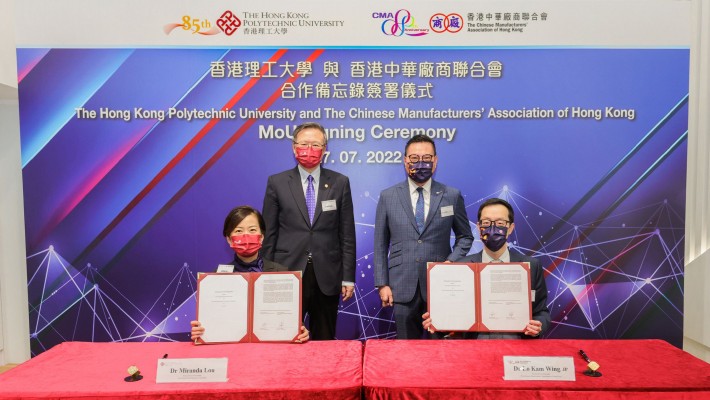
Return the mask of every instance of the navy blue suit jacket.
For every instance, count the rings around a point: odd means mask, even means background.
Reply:
[[[413,299],[418,284],[423,298],[426,299],[427,290],[426,277],[426,262],[454,261],[466,255],[472,244],[473,237],[463,198],[458,189],[433,181],[431,187],[430,205],[422,234],[417,229],[409,190],[408,179],[398,184],[385,190],[380,194],[376,214],[374,253],[375,275],[375,286],[390,285],[394,302],[405,303]],[[453,250],[451,246],[451,231],[456,235]]]

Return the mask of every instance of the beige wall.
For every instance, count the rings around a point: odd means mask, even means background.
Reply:
[[[0,85],[4,85],[17,88],[16,61],[14,49],[15,45],[15,39],[14,18],[8,18],[8,16],[14,16],[14,0],[0,0],[0,15],[4,16],[3,23],[0,23]],[[0,99],[2,98],[2,94],[0,94]]]
[[[14,15],[14,0],[0,0],[0,15],[5,16],[0,26],[0,365],[23,362],[29,358],[29,325],[27,291],[25,244],[24,243],[24,219],[22,194],[17,81],[13,18],[6,17]]]
[[[710,2],[697,0],[693,2],[692,23],[695,28],[691,49],[691,62],[689,130],[685,244],[684,329],[684,349],[710,363],[710,250],[710,148],[710,73]]]
[[[0,302],[0,349],[0,365],[21,362],[29,358],[29,324],[24,233],[24,222],[20,158],[19,124],[17,100],[0,100]]]

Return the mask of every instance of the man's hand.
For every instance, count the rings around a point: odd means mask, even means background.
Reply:
[[[423,321],[422,323],[424,330],[428,331],[429,333],[433,333],[436,331],[433,327],[431,322],[432,322],[429,312],[425,312],[422,316]]]
[[[347,286],[343,285],[341,290],[342,298],[343,301],[346,301],[353,297],[354,291],[354,286]]]
[[[438,331],[436,329],[432,324],[432,320],[429,312],[425,312],[422,316],[423,321],[422,324],[425,330],[431,334],[433,334]],[[444,339],[453,338],[458,333],[454,332],[450,332],[443,337]]]
[[[542,324],[540,321],[534,320],[530,320],[526,326],[524,332],[525,335],[530,336],[536,337],[542,333]]]
[[[301,326],[301,331],[297,338],[293,341],[296,343],[304,343],[308,341],[309,339],[309,331],[304,327],[306,326]]]
[[[389,286],[381,286],[379,289],[379,295],[382,302],[382,307],[389,307],[393,306],[393,297],[391,289]]]

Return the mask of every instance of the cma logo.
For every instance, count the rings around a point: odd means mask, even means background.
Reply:
[[[389,36],[401,36],[405,35],[410,36],[422,36],[429,33],[429,28],[420,28],[418,27],[414,18],[408,10],[404,9],[401,9],[393,13],[391,12],[372,12],[372,19],[384,19],[381,25],[382,33]]]
[[[391,12],[373,12],[372,14],[372,18],[375,19],[389,18],[392,19],[394,18],[394,14]]]

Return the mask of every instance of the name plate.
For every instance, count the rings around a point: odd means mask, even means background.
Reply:
[[[227,371],[228,358],[198,358],[176,359],[168,359],[160,358],[157,363],[156,383],[203,382],[228,382]]]
[[[503,356],[504,368],[504,380],[520,380],[575,381],[575,371],[573,357],[545,357],[523,356]]]

